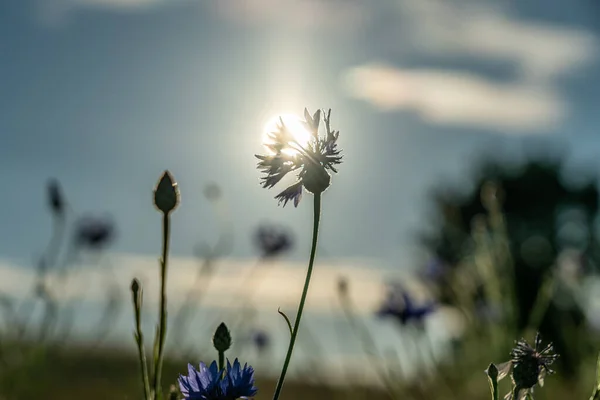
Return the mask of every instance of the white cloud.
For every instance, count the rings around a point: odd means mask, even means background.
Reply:
[[[196,3],[201,6],[202,10],[214,13],[220,17],[242,23],[255,24],[275,24],[288,28],[293,27],[310,30],[318,27],[338,30],[341,29],[347,32],[355,31],[358,26],[364,24],[369,18],[368,10],[360,0],[210,0],[38,0],[38,16],[46,24],[56,25],[62,22],[73,12],[83,9],[90,10],[139,11],[162,5],[166,6],[176,2]]]
[[[345,77],[345,84],[350,94],[358,98],[366,100],[385,111],[394,109],[414,111],[431,123],[446,125],[464,125],[520,132],[525,131],[535,131],[551,127],[562,119],[566,111],[566,106],[557,93],[543,86],[531,86],[520,84],[510,84],[494,83],[474,74],[428,69],[404,70],[381,64],[371,64],[349,70]]]
[[[598,57],[598,39],[591,31],[532,21],[511,16],[508,8],[496,3],[465,0],[446,1],[438,0],[395,0],[400,18],[407,24],[411,34],[403,36],[402,40],[412,41],[423,52],[456,57],[464,55],[501,62],[510,62],[516,64],[523,78],[544,80],[554,78],[562,74],[570,73],[578,68],[589,64]],[[398,39],[399,33],[389,32],[389,39]]]
[[[302,263],[279,262],[270,267],[266,265],[255,275],[261,277],[258,281],[252,281],[253,288],[243,287],[246,277],[257,261],[251,260],[219,260],[215,266],[215,273],[212,278],[203,306],[214,308],[226,308],[237,307],[245,302],[241,301],[251,289],[253,305],[259,309],[275,310],[280,306],[284,309],[296,307],[303,286],[306,266]],[[383,272],[367,261],[357,264],[343,260],[328,263],[318,262],[313,273],[307,309],[316,312],[331,312],[331,304],[337,304],[337,281],[340,276],[346,277],[350,283],[350,291],[359,312],[369,313],[376,309],[384,294]],[[129,287],[131,280],[135,277],[139,278],[144,288],[144,304],[151,307],[158,301],[159,276],[157,258],[135,255],[112,255],[111,259],[122,299],[129,299]],[[108,281],[110,274],[100,268],[80,267],[77,272],[69,277],[66,285],[57,286],[58,278],[54,275],[48,279],[51,288],[62,288],[54,291],[61,301],[84,299],[91,301],[103,301],[106,297],[107,283],[115,281]],[[197,259],[178,257],[171,259],[168,277],[169,302],[173,308],[181,303],[192,286],[199,264]],[[25,295],[34,281],[33,271],[5,262],[0,262],[0,293],[18,297]],[[223,301],[223,292],[236,301]]]
[[[556,86],[559,77],[574,73],[580,68],[588,66],[598,58],[599,41],[591,32],[529,21],[512,17],[506,9],[496,3],[466,0],[449,1],[443,0],[393,0],[398,18],[397,24],[388,26],[380,44],[385,51],[405,49],[407,45],[418,53],[453,59],[468,57],[498,64],[513,65],[517,73],[512,81],[503,83],[493,81],[483,76],[459,70],[425,69],[407,70],[379,64],[370,63],[352,68],[344,74],[344,83],[352,96],[366,100],[383,110],[409,110],[418,114],[426,121],[435,124],[469,126],[509,132],[543,132],[561,123],[568,114],[567,101],[563,99]]]

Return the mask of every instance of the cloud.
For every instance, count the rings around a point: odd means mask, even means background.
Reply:
[[[203,306],[213,308],[224,309],[243,306],[247,295],[252,291],[252,304],[259,309],[275,310],[280,306],[284,309],[296,307],[303,286],[306,266],[302,263],[278,262],[271,266],[265,265],[253,273],[261,279],[254,281],[246,281],[251,268],[256,264],[255,260],[225,260],[218,260]],[[144,288],[144,302],[146,307],[157,305],[159,281],[157,260],[153,257],[119,254],[110,256],[117,281],[110,280],[111,274],[97,267],[80,267],[68,279],[65,285],[58,286],[59,282],[57,275],[52,275],[47,281],[60,301],[87,301],[100,302],[106,299],[107,285],[116,284],[123,299],[130,299],[129,286],[134,276],[141,280]],[[330,312],[332,305],[338,304],[336,288],[339,277],[344,276],[350,283],[350,292],[356,304],[358,312],[370,313],[377,307],[384,293],[383,271],[367,261],[358,264],[343,260],[327,263],[322,261],[314,271],[309,298],[306,308],[314,312]],[[173,308],[182,303],[193,284],[198,268],[198,259],[177,257],[171,259],[168,280],[169,301]],[[6,262],[0,262],[0,293],[20,298],[28,293],[34,281],[34,271]],[[235,301],[223,301],[224,294]],[[249,282],[253,287],[242,285]]]
[[[546,80],[575,71],[577,68],[588,65],[598,58],[598,39],[591,31],[538,22],[512,16],[508,7],[494,2],[477,1],[411,0],[395,0],[397,12],[404,23],[408,24],[410,35],[405,35],[401,39],[414,42],[420,50],[426,53],[449,56],[468,56],[501,62],[511,62],[515,64],[524,79]],[[399,33],[389,32],[389,40],[398,40]]]
[[[423,69],[405,70],[382,64],[373,63],[351,69],[344,75],[344,83],[348,93],[357,98],[368,101],[383,111],[398,110],[406,110],[415,112],[430,123],[441,125],[471,126],[487,129],[499,129],[514,132],[534,132],[549,128],[560,122],[565,115],[568,107],[556,92],[542,85],[535,86],[531,85],[494,83],[476,74],[435,69]]]
[[[357,0],[210,0],[38,0],[38,17],[46,24],[56,25],[62,22],[72,13],[82,9],[89,10],[106,10],[122,12],[133,12],[149,9],[153,7],[170,5],[174,2],[198,3],[203,9],[225,19],[244,24],[274,24],[288,28],[299,28],[305,30],[309,30],[317,28],[325,28],[334,30],[355,31],[358,26],[366,23],[370,14],[362,1]]]
[[[311,29],[321,27],[337,29],[342,29],[346,31],[355,31],[357,27],[367,22],[370,14],[365,2],[356,0],[232,0],[219,0],[209,4],[221,16],[235,21],[253,24],[276,23],[287,28],[292,27]]]
[[[410,52],[408,56],[423,55],[436,57],[439,61],[462,59],[480,61],[514,67],[514,77],[506,82],[498,82],[467,69],[396,68],[388,64],[372,62],[351,68],[343,74],[343,85],[351,96],[370,102],[382,111],[401,110],[413,111],[430,124],[481,128],[510,133],[525,133],[546,132],[562,123],[568,115],[568,103],[558,88],[558,79],[572,74],[596,61],[598,57],[599,41],[590,31],[530,21],[512,16],[507,8],[497,3],[466,0],[393,0],[393,13],[396,23],[384,25],[378,45],[386,52]]]

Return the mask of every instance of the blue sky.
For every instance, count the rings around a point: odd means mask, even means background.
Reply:
[[[249,236],[260,221],[272,221],[293,227],[299,243],[290,260],[305,261],[309,244],[311,206],[307,196],[297,209],[276,207],[275,193],[261,188],[254,154],[262,152],[261,141],[266,120],[280,113],[301,113],[303,109],[332,108],[332,124],[341,131],[340,142],[345,159],[324,198],[321,261],[342,264],[344,259],[383,271],[404,271],[421,260],[410,233],[428,223],[427,191],[443,182],[465,182],[471,160],[485,151],[517,158],[547,142],[569,149],[569,168],[574,175],[582,165],[596,165],[600,150],[598,106],[600,102],[600,6],[593,1],[377,0],[23,0],[2,2],[0,9],[0,177],[3,183],[0,212],[0,257],[8,263],[26,265],[45,246],[51,227],[44,196],[47,178],[60,178],[71,205],[79,212],[109,213],[118,223],[119,239],[113,251],[154,258],[159,252],[159,216],[151,204],[151,190],[164,169],[171,169],[182,190],[182,205],[174,215],[172,254],[183,259],[192,255],[195,243],[216,240],[217,219],[202,193],[206,183],[219,182],[228,205],[236,234],[233,259],[247,259],[256,255]]]
[[[492,148],[515,154],[532,137],[568,144],[573,152],[572,163],[594,160],[600,145],[595,129],[599,118],[594,108],[600,98],[598,79],[598,21],[594,19],[594,3],[578,1],[565,8],[562,2],[509,2],[499,6],[496,2],[388,0],[378,2],[297,0],[267,1],[56,0],[5,2],[0,18],[1,27],[0,170],[6,189],[3,197],[0,254],[10,258],[27,258],[44,243],[49,230],[44,201],[44,182],[51,176],[61,180],[72,204],[79,211],[109,212],[118,220],[120,236],[117,251],[154,254],[158,240],[158,216],[150,205],[150,191],[162,169],[169,168],[180,183],[184,202],[176,217],[174,254],[190,256],[194,242],[213,237],[214,215],[202,195],[203,185],[214,180],[222,186],[234,219],[237,239],[234,256],[247,257],[254,254],[248,235],[260,220],[274,220],[290,225],[304,238],[311,209],[305,201],[298,210],[277,208],[273,192],[260,189],[253,155],[261,150],[261,131],[267,118],[280,113],[332,107],[334,125],[339,129],[346,160],[325,199],[322,245],[332,257],[376,258],[391,266],[403,266],[414,261],[409,232],[424,223],[426,190],[444,180],[461,180],[475,151]],[[309,243],[301,238],[301,250]]]

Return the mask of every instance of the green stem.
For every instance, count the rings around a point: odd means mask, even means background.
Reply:
[[[223,351],[219,351],[218,354],[218,361],[219,371],[223,372],[225,367],[225,354]]]
[[[158,347],[158,355],[155,361],[155,370],[153,382],[154,392],[158,399],[162,398],[161,383],[162,366],[164,354],[164,346],[166,335],[166,322],[167,318],[166,301],[166,282],[168,258],[170,231],[170,223],[169,214],[165,213],[163,216],[163,248],[161,264],[161,283],[160,306],[160,318],[158,336],[159,334]]]
[[[142,380],[144,391],[144,400],[151,400],[150,393],[149,379],[147,363],[143,341],[143,337],[140,320],[141,320],[139,305],[135,305],[136,327],[136,334],[135,336],[138,349],[139,360],[141,365],[142,376]]]
[[[515,386],[513,390],[512,397],[512,399],[510,400],[518,400],[519,393],[521,389],[520,388],[519,386]]]
[[[277,400],[279,398],[293,351],[306,299],[310,283],[317,246],[319,225],[321,209],[321,193],[314,194],[314,209],[313,232],[312,244],[308,268],[304,286],[296,317],[295,322],[286,356],[276,388],[273,396],[273,400]]]

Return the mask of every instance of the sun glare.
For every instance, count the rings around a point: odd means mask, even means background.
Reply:
[[[298,143],[303,147],[307,145],[311,136],[310,132],[303,126],[301,118],[293,114],[279,114],[272,117],[265,125],[263,137],[263,143],[271,143],[271,139],[268,136],[269,133],[276,131],[281,123],[280,118]],[[282,151],[291,155],[297,154],[297,151],[292,149],[287,149]]]

